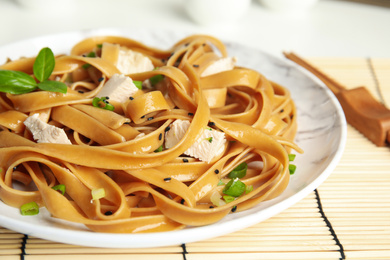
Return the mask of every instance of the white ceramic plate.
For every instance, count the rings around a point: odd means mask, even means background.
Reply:
[[[229,54],[238,58],[239,65],[255,69],[262,73],[268,78],[288,88],[291,92],[297,106],[298,114],[298,133],[295,141],[306,152],[302,155],[297,155],[295,162],[297,169],[284,193],[277,198],[263,203],[247,211],[231,214],[217,223],[208,226],[189,228],[183,230],[160,233],[140,234],[118,234],[96,233],[89,231],[82,225],[75,224],[51,218],[49,213],[43,209],[38,216],[21,216],[19,210],[8,206],[0,201],[0,225],[9,229],[29,235],[54,241],[85,246],[120,248],[139,248],[175,245],[202,240],[222,235],[245,228],[265,220],[288,208],[306,196],[320,185],[331,173],[336,166],[343,152],[346,139],[346,124],[343,112],[338,102],[330,91],[309,74],[305,72],[290,62],[271,56],[261,51],[249,48],[238,44],[227,42]],[[47,36],[31,39],[0,47],[0,64],[4,63],[7,57],[14,59],[24,56],[35,56],[41,48],[48,46],[56,53],[67,53],[74,44],[87,37],[95,35],[121,35],[133,38],[153,46],[161,48],[169,48],[174,42],[189,34],[161,31],[118,29],[103,29],[99,30],[80,31]]]

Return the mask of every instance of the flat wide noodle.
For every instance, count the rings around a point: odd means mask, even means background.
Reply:
[[[289,154],[292,149],[302,152],[293,142],[297,129],[296,107],[287,89],[269,80],[256,70],[243,67],[229,68],[204,77],[200,74],[209,66],[228,55],[225,45],[213,36],[193,35],[174,43],[170,49],[163,50],[145,45],[135,40],[123,37],[103,36],[88,38],[75,45],[68,55],[58,55],[51,79],[66,82],[69,91],[65,94],[43,91],[17,95],[1,93],[0,98],[0,199],[5,203],[14,207],[33,201],[46,208],[53,217],[84,224],[93,231],[117,233],[161,232],[214,223],[233,212],[248,209],[266,200],[279,196],[289,183]],[[143,82],[143,89],[139,90],[124,103],[111,102],[115,109],[111,111],[94,106],[92,100],[111,77],[120,73],[116,65],[119,48],[136,52],[151,60],[155,68],[150,71],[128,75],[133,80]],[[28,117],[35,114],[46,123],[63,129],[72,144],[37,143],[29,129],[23,123]],[[209,130],[223,132],[227,141],[208,163],[184,154],[198,141],[203,132]],[[230,180],[229,173],[244,161],[248,166],[246,175],[239,180],[246,185],[246,191],[232,199],[223,199],[223,189]],[[168,149],[164,148],[166,133],[174,121],[179,119],[190,122],[189,127],[177,143]],[[0,69],[16,70],[32,74],[35,57],[6,62]],[[52,188],[60,183],[66,187],[65,195]],[[102,194],[97,198],[92,194],[98,190]],[[102,45],[108,46],[102,55]]]

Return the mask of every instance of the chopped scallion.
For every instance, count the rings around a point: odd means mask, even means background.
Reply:
[[[221,196],[218,191],[215,191],[210,197],[210,201],[216,206],[222,206],[226,204],[226,202],[221,199]]]
[[[160,75],[157,75],[153,76],[149,79],[152,86],[154,86],[158,83],[164,79],[164,76],[159,74]]]
[[[92,51],[90,52],[85,56],[88,57],[94,57],[92,58],[96,57],[96,53]]]
[[[209,137],[204,139],[206,140],[211,143],[212,143],[213,139],[213,137]]]
[[[235,200],[235,197],[227,195],[226,195],[224,197],[223,195],[223,199],[227,202],[225,203],[229,203]]]
[[[294,160],[296,156],[295,154],[289,154],[288,157],[289,157],[289,161],[294,161]]]
[[[220,179],[217,185],[218,186],[222,186],[226,184],[221,180]]]
[[[96,57],[96,53],[92,51],[88,53],[85,57],[95,58]],[[89,64],[84,64],[82,67],[85,69],[89,68],[91,65]]]
[[[104,97],[100,98],[96,97],[92,100],[92,104],[95,108],[96,107],[112,111],[115,109],[114,106],[107,101],[107,97]]]
[[[159,152],[163,151],[163,145],[162,145],[153,152]]]
[[[238,197],[242,195],[245,191],[246,189],[246,185],[237,178],[233,179],[228,182],[223,190],[223,193],[234,197]]]
[[[290,175],[293,175],[295,173],[296,169],[296,165],[291,164],[290,163],[289,168]]]
[[[253,186],[252,185],[248,185],[247,184],[245,193],[247,194],[251,192],[252,190],[253,192]]]
[[[93,201],[94,200],[98,200],[105,197],[105,189],[103,188],[96,188],[98,189],[93,189],[91,192]]]
[[[142,90],[142,81],[139,81],[133,80],[134,85],[139,89]]]
[[[64,184],[61,184],[54,186],[51,188],[57,191],[61,192],[62,195],[66,194],[65,193],[65,186]]]
[[[33,201],[34,202],[31,202],[24,204],[20,207],[20,210],[21,214],[25,216],[30,215],[37,215],[39,212],[39,207],[37,203]]]
[[[244,162],[242,163],[236,167],[229,173],[228,177],[232,179],[237,178],[241,178],[245,177],[247,171],[247,167],[248,167],[246,162]]]

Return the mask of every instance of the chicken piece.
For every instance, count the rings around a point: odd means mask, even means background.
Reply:
[[[202,133],[196,142],[189,148],[184,152],[184,154],[198,159],[210,163],[214,157],[219,155],[223,152],[226,141],[225,135],[223,132],[210,128],[206,128]],[[187,131],[190,125],[190,121],[186,120],[177,119],[170,125],[170,129],[166,132],[165,137],[165,148],[169,149],[178,143],[183,137]]]
[[[71,144],[71,143],[66,134],[64,130],[60,128],[46,123],[39,118],[39,114],[34,114],[28,117],[24,122],[24,125],[30,130],[32,134],[34,139],[39,143],[48,143],[67,144]]]

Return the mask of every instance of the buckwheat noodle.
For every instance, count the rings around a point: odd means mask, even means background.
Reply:
[[[216,222],[234,210],[243,211],[281,194],[289,182],[289,154],[291,149],[302,152],[293,142],[297,127],[296,108],[288,90],[274,82],[268,80],[260,73],[250,68],[238,67],[207,76],[200,76],[210,64],[228,55],[224,44],[218,39],[203,35],[193,35],[179,41],[167,50],[161,50],[124,37],[110,36],[88,38],[76,44],[67,55],[56,55],[56,65],[50,79],[64,82],[69,86],[66,94],[44,91],[16,95],[0,93],[0,199],[9,206],[18,207],[33,200],[47,209],[53,217],[83,224],[93,231],[120,233],[157,232],[182,229],[187,226],[201,226]],[[129,74],[132,80],[147,82],[152,76],[163,75],[163,79],[154,86],[145,87],[124,103],[112,102],[115,111],[92,107],[92,100],[114,74],[121,73],[113,61],[117,55],[119,46],[141,53],[152,61],[155,70]],[[225,133],[227,141],[222,152],[208,163],[183,154],[208,127]],[[64,129],[72,144],[37,143],[24,125],[26,118],[37,113],[50,124]],[[240,180],[254,189],[230,202],[217,206],[211,198],[217,193],[221,195],[229,173],[244,161],[248,163],[247,175]],[[183,138],[173,147],[155,152],[165,142],[165,133],[173,121],[181,119],[192,122]],[[35,58],[22,58],[3,64],[0,69],[15,70],[32,74],[32,66]],[[90,191],[103,188],[105,192],[104,198],[93,199]],[[66,186],[65,196],[51,188],[59,183]],[[90,51],[96,52],[97,57],[87,57]]]

